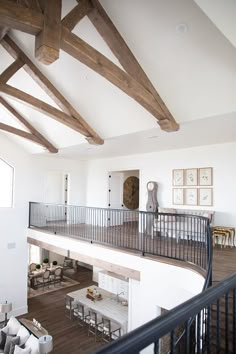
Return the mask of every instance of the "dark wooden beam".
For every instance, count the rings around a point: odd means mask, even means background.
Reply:
[[[44,10],[44,22],[43,29],[40,33],[36,35],[35,44],[35,55],[38,60],[43,63],[48,65],[56,61],[59,57],[60,48],[61,26],[61,14],[62,0],[51,0],[49,1],[45,1]]]
[[[74,28],[84,16],[88,15],[89,12],[92,8],[91,3],[90,3],[86,0],[80,0],[78,5],[73,8],[63,19],[61,23],[65,27],[69,30],[72,31]]]
[[[0,43],[3,37],[4,39],[4,37],[7,33],[9,31],[9,27],[1,27],[0,25]]]
[[[32,126],[20,113],[16,111],[14,107],[13,107],[5,100],[0,96],[0,104],[1,104],[16,118],[32,133],[32,135],[36,137],[41,144],[42,145],[49,150],[49,152],[53,153],[57,153],[58,151],[58,149],[53,146],[49,141]]]
[[[103,55],[96,50],[70,31],[63,27],[62,29],[61,48],[66,52],[104,77],[122,90],[128,95],[137,101],[158,119],[164,119],[163,111],[160,108],[158,104],[150,92],[145,89],[141,84],[134,79],[128,74],[119,68]]]
[[[17,135],[24,138],[34,142],[40,145],[42,145],[44,146],[41,141],[38,140],[38,138],[30,133],[26,132],[8,125],[4,124],[5,123],[0,123],[0,130],[2,130],[6,131],[15,135]]]
[[[7,83],[8,80],[21,68],[24,64],[20,59],[16,59],[9,67],[5,69],[5,70],[0,76],[0,82],[3,83]]]
[[[131,51],[123,38],[120,34],[107,14],[104,9],[101,5],[98,0],[87,0],[88,4],[92,4],[93,8],[88,14],[89,18],[97,30],[103,38],[126,72],[130,74],[133,78],[142,84],[153,96],[159,105],[163,112],[163,116],[167,118],[171,121],[171,125],[174,130],[178,130],[179,126],[174,119],[167,107],[148,78],[146,74]]]
[[[44,16],[40,12],[33,9],[26,8],[15,3],[7,0],[0,0],[0,21],[1,27],[7,27],[22,31],[28,33],[35,35],[39,33],[42,30],[44,22]]]
[[[0,92],[9,97],[27,105],[60,122],[61,123],[66,125],[72,129],[77,131],[83,135],[89,137],[87,132],[83,130],[77,120],[52,106],[26,93],[18,89],[8,85],[4,84],[0,84]]]
[[[80,125],[82,130],[86,132],[86,137],[90,137],[90,144],[103,144],[104,140],[95,132],[81,116],[78,112],[45,76],[36,66],[25,54],[13,40],[7,35],[2,41],[1,44],[14,59],[20,58],[25,64],[23,68],[31,77],[44,91],[66,114],[71,115],[73,119],[77,120]]]

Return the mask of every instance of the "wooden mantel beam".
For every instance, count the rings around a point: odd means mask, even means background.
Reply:
[[[90,126],[82,117],[78,112],[67,100],[56,88],[28,57],[10,37],[7,34],[2,41],[1,44],[14,59],[19,59],[23,61],[25,65],[24,64],[23,68],[31,77],[42,89],[62,110],[66,114],[71,116],[71,120],[76,122],[80,126],[81,130],[80,133],[84,135],[90,144],[102,145],[104,141]]]
[[[49,141],[32,126],[20,113],[16,111],[14,107],[13,107],[5,100],[0,95],[0,104],[2,104],[7,110],[8,111],[23,124],[32,134],[34,136],[37,138],[37,142],[42,145],[52,153],[57,153],[58,151],[58,149],[53,146]],[[14,131],[10,131],[13,133],[14,135]]]

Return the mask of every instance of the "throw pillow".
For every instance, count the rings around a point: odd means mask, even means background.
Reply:
[[[21,337],[20,338],[20,342],[19,344],[21,345],[25,343],[28,339],[30,336],[30,334],[28,330],[22,325],[21,324],[19,331],[17,332],[17,336]]]
[[[12,334],[16,335],[18,331],[19,330],[21,325],[19,321],[14,317],[12,316],[9,320],[7,325],[8,329],[8,334]]]
[[[25,344],[25,348],[31,348],[31,354],[39,354],[39,343],[37,338],[36,338],[32,333],[28,339]]]
[[[12,344],[19,344],[19,342],[20,338],[14,335],[7,335],[5,344],[4,349],[4,354],[10,354],[11,343]]]
[[[31,354],[31,348],[24,348],[24,349],[17,345],[16,344],[14,351],[14,353],[12,354]]]
[[[2,330],[0,332],[0,349],[1,349],[3,350],[5,346],[6,338],[7,334]]]

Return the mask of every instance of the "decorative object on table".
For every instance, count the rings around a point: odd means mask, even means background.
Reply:
[[[125,181],[123,187],[123,202],[126,207],[131,210],[133,210],[138,209],[139,205],[139,178],[135,176],[129,176]]]
[[[52,336],[48,335],[43,336],[39,337],[38,342],[39,340],[39,353],[42,354],[46,354],[51,352],[53,348],[53,341]]]
[[[43,261],[42,267],[45,268],[49,267],[49,259],[48,258],[44,258]]]
[[[207,168],[199,168],[199,185],[202,186],[211,186],[213,181],[213,175],[212,170],[214,170],[210,167],[205,167]]]
[[[185,200],[185,204],[188,205],[197,205],[198,200],[197,199],[197,188],[187,188],[183,191],[185,191],[184,200]]]
[[[213,197],[213,189],[211,188],[200,188],[199,191],[199,205],[202,206],[212,206],[213,204],[212,195]]]
[[[188,186],[197,186],[198,182],[198,177],[197,168],[193,168],[191,169],[186,169],[185,172],[185,185]]]
[[[59,263],[56,261],[54,261],[52,262],[53,266],[55,266]]]
[[[101,293],[97,292],[96,288],[92,289],[93,288],[88,288],[87,291],[86,297],[91,300],[93,301],[98,300],[102,300],[102,296]]]
[[[6,314],[5,315],[5,327],[7,324],[7,314],[12,311],[12,303],[7,303],[7,300],[5,304],[0,304],[0,313]]]
[[[173,188],[172,203],[175,205],[183,205],[184,203],[184,192],[183,194],[184,189],[182,188]]]
[[[36,270],[40,270],[41,269],[41,265],[39,264],[36,265]]]
[[[175,186],[183,186],[184,184],[184,169],[174,169],[172,172],[172,185]]]

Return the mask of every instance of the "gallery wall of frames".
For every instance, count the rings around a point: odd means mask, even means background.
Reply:
[[[172,201],[174,205],[209,206],[213,206],[213,167],[204,167],[202,168],[178,169],[174,169],[172,172]]]

